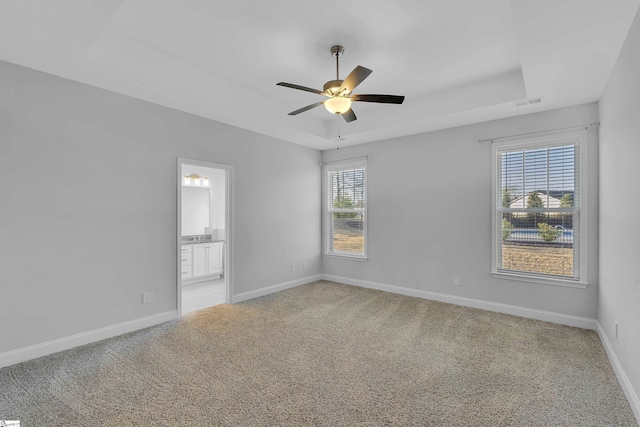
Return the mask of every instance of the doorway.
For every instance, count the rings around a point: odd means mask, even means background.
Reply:
[[[179,316],[221,304],[230,302],[232,275],[232,196],[233,170],[232,166],[179,158],[177,167],[177,308]]]

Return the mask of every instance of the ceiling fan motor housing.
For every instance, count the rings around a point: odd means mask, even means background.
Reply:
[[[324,84],[324,92],[328,95],[334,95],[338,94],[341,86],[343,82],[343,80],[332,80]]]

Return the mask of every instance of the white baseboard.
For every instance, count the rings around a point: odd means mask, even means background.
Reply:
[[[173,320],[177,318],[177,310],[171,310],[166,312],[89,331],[14,350],[0,354],[0,368],[8,366],[51,354],[76,347],[127,333]]]
[[[302,278],[287,282],[266,287],[256,290],[233,295],[231,299],[232,304],[248,300],[266,295],[299,286],[305,284],[320,280],[322,279],[322,275],[316,274],[317,275],[307,276]]]
[[[625,394],[638,423],[640,426],[640,400],[621,364],[600,322],[598,321],[596,330],[607,354],[613,369]]]
[[[321,279],[336,282],[410,296],[453,304],[523,317],[592,330],[596,330],[596,320],[582,317],[534,309],[518,306],[468,298],[445,294],[419,290],[391,285],[354,279],[331,275],[323,274]]]

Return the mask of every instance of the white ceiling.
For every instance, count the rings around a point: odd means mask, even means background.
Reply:
[[[338,132],[346,139],[339,144],[344,146],[589,102],[598,100],[640,4],[640,0],[374,0],[306,2],[295,0],[264,1],[252,0],[217,1],[205,0],[3,0],[0,4],[0,59],[321,150],[335,148]],[[321,89],[324,83],[335,78],[335,61],[328,50],[336,43],[346,47],[340,62],[342,79],[358,64],[375,71],[354,92],[406,95],[404,105],[354,103],[358,120],[348,124],[321,107],[290,117],[289,112],[325,98],[317,95],[274,85],[283,81]],[[514,101],[542,96],[542,103],[517,108]]]

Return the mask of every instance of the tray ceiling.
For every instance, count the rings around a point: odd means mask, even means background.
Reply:
[[[321,150],[334,148],[338,132],[346,138],[340,145],[350,145],[584,103],[598,100],[639,6],[640,0],[512,0],[352,1],[325,1],[313,9],[308,2],[281,0],[277,2],[240,0],[229,2],[197,0],[172,1],[166,0],[56,0],[5,0],[0,5],[0,59]],[[335,78],[335,62],[328,49],[336,43],[346,47],[341,62],[341,78],[359,64],[374,71],[356,92],[406,95],[403,106],[354,103],[358,120],[349,124],[320,108],[292,117],[286,113],[324,98],[314,94],[275,86],[279,80],[321,89],[324,83]],[[515,101],[542,96],[542,103],[517,107]]]

